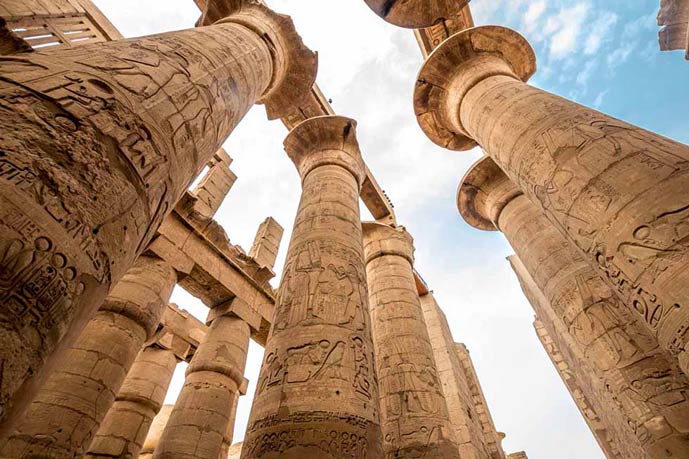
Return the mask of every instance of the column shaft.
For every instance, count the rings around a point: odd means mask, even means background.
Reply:
[[[153,459],[218,459],[233,411],[235,400],[247,387],[243,377],[250,336],[249,324],[234,316],[222,315],[213,320],[203,340],[200,344],[187,370],[185,383],[174,407],[153,455]]]
[[[689,226],[686,222],[689,215],[689,147],[523,83],[536,71],[535,55],[525,39],[510,29],[494,26],[486,26],[463,31],[446,40],[427,61],[417,81],[416,102],[417,116],[426,133],[436,142],[454,149],[465,149],[479,143],[486,152],[547,216],[656,336],[663,347],[678,355],[685,372],[689,372],[689,353],[683,352],[689,341]]]
[[[167,392],[177,361],[174,352],[149,345],[141,351],[126,378],[112,406],[108,412],[90,446],[85,458],[92,459],[100,458],[123,459],[138,457],[154,418],[160,410]]]
[[[555,314],[563,323],[564,328],[572,337],[582,356],[611,391],[622,413],[649,457],[662,457],[672,451],[672,457],[689,457],[689,400],[686,395],[689,388],[689,382],[676,363],[666,357],[651,334],[635,318],[619,299],[533,204],[523,195],[514,199],[504,208],[498,220],[499,226],[547,299]]]
[[[145,256],[141,256],[115,287],[95,316],[88,324],[74,346],[66,353],[55,372],[51,374],[11,436],[3,442],[0,455],[5,458],[27,458],[31,457],[70,458],[84,454],[98,428],[114,401],[115,397],[143,344],[153,333],[159,322],[176,282],[176,275],[173,269],[160,259]]]
[[[46,363],[53,364],[56,351],[69,348],[115,283],[121,278],[183,192],[256,100],[264,102],[273,117],[286,109],[285,102],[306,96],[315,76],[315,57],[302,46],[288,19],[257,5],[248,5],[222,23],[210,27],[0,59],[0,132],[0,303],[2,380],[0,386],[0,434],[7,432],[33,397],[49,370],[41,371]]]
[[[319,459],[353,457],[381,458],[381,440],[378,416],[378,392],[374,368],[358,199],[364,168],[355,135],[355,121],[343,117],[329,116],[309,119],[295,128],[285,141],[286,150],[300,172],[303,189],[277,300],[273,325],[269,337],[241,458]]]
[[[454,433],[451,428],[427,328],[421,307],[413,272],[413,242],[411,236],[402,228],[395,228],[375,223],[363,223],[364,244],[371,316],[371,330],[374,344],[381,411],[380,416],[384,453],[386,458],[414,457],[459,459],[459,452]]]
[[[476,409],[470,382],[459,356],[445,315],[437,303],[431,292],[420,297],[421,304],[428,329],[429,336],[434,353],[439,376],[441,382],[450,420],[455,433],[461,458],[476,459],[490,459],[489,447],[491,443],[484,433],[482,423]]]
[[[137,459],[152,459],[154,452],[160,441],[162,434],[172,412],[174,405],[163,405],[160,411],[154,418],[147,434],[139,455]]]

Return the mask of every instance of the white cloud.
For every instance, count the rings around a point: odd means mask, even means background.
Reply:
[[[538,0],[529,4],[527,11],[523,15],[523,20],[524,26],[527,32],[531,32],[537,29],[539,21],[545,12],[547,7],[547,4],[545,0]]]
[[[604,42],[608,40],[613,28],[618,23],[618,16],[614,13],[603,11],[594,22],[587,34],[584,50],[585,54],[590,55],[596,54],[599,50]]]
[[[551,38],[550,45],[550,56],[554,59],[562,59],[575,52],[579,44],[579,39],[583,25],[588,15],[590,7],[587,3],[579,3],[571,7],[562,8],[558,14],[549,18],[546,29],[554,32]]]

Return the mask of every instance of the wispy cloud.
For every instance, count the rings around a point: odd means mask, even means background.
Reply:
[[[585,54],[590,55],[596,54],[600,49],[602,45],[605,41],[609,40],[614,28],[618,21],[618,17],[617,14],[609,12],[603,12],[594,22],[586,38],[584,49]]]
[[[587,18],[590,8],[588,4],[584,3],[580,3],[570,7],[562,8],[557,15],[551,16],[546,23],[546,31],[553,31],[550,41],[550,56],[554,59],[564,59],[570,54],[576,51],[583,26]]]

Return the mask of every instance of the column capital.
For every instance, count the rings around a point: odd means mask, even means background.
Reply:
[[[257,103],[265,105],[268,118],[272,120],[285,116],[289,113],[310,94],[316,78],[318,63],[317,54],[306,47],[296,30],[292,19],[288,16],[279,14],[261,4],[243,3],[241,7],[228,16],[220,20],[215,24],[234,23],[242,25],[250,29],[260,36],[268,44],[273,60],[273,69],[272,78],[269,86]]]
[[[536,58],[533,50],[525,38],[511,29],[499,26],[481,26],[462,31],[445,40],[428,58],[422,67],[417,78],[414,95],[414,108],[418,123],[429,138],[435,143],[447,149],[461,151],[470,149],[477,145],[462,125],[460,118],[460,105],[467,92],[483,79],[499,75],[508,76],[526,82],[536,72]]]
[[[500,214],[507,204],[512,200],[523,193],[504,173],[490,157],[486,156],[475,163],[465,175],[460,183],[457,194],[457,206],[460,214],[468,224],[478,229],[489,231],[496,231]]]
[[[470,0],[409,0],[405,1],[389,0],[365,0],[366,4],[378,15],[386,21],[397,26],[412,29],[417,29],[429,27],[442,20],[456,16],[461,9],[468,5]]]
[[[362,225],[365,260],[366,264],[379,257],[389,255],[399,256],[406,259],[413,267],[414,261],[414,252],[413,237],[401,226],[395,227],[375,222],[364,222]]]
[[[287,153],[296,166],[303,180],[315,168],[326,165],[337,165],[346,169],[355,176],[360,188],[365,176],[365,168],[356,136],[356,121],[346,117],[334,115],[316,117],[305,120],[294,128],[285,139],[284,146]]]

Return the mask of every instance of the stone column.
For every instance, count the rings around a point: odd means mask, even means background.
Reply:
[[[431,292],[420,297],[421,304],[441,383],[452,427],[455,431],[461,458],[478,459],[490,459],[490,447],[492,442],[487,438],[483,430],[483,424],[477,412],[470,382],[459,356],[445,315],[437,303]]]
[[[140,452],[138,459],[152,459],[154,452],[160,441],[161,436],[175,405],[163,405],[160,411],[153,420]]]
[[[138,457],[154,418],[160,410],[168,390],[177,362],[177,358],[172,350],[163,349],[154,345],[145,347],[139,354],[124,382],[112,406],[108,412],[91,444],[85,457],[89,459],[103,458],[112,459],[122,459]]]
[[[265,355],[242,453],[242,458],[320,459],[350,457],[377,458],[382,456],[378,406],[378,390],[375,378],[359,207],[359,193],[365,172],[355,133],[355,121],[341,116],[325,116],[308,119],[294,128],[285,141],[285,148],[301,175],[303,189],[276,304],[273,325],[267,341]]]
[[[364,0],[369,7],[377,14],[386,21],[395,25],[406,28],[417,29],[429,27],[445,19],[451,18],[459,13],[461,9],[467,6],[470,0],[405,0],[401,1],[395,0]]]
[[[580,355],[604,382],[618,403],[618,408],[633,429],[640,444],[650,457],[689,457],[689,382],[672,358],[666,355],[650,332],[627,308],[543,214],[540,208],[527,199],[490,158],[484,157],[465,176],[458,192],[458,207],[465,220],[476,228],[502,231],[546,298],[555,315],[562,323],[562,328],[571,335]]]
[[[0,435],[9,431],[50,371],[44,364],[53,363],[57,350],[68,349],[100,305],[111,287],[119,280],[146,245],[177,200],[255,102],[264,103],[271,119],[289,112],[310,91],[315,78],[316,56],[305,48],[288,19],[258,5],[247,5],[217,25],[148,37],[82,46],[0,59],[0,152],[0,330],[2,373],[0,388]]]
[[[226,429],[225,434],[222,442],[221,451],[219,455],[219,459],[228,459],[229,451],[232,445],[234,431],[236,418],[237,409],[238,407],[239,397],[235,397],[232,408],[230,413],[228,425]]]
[[[51,374],[11,436],[1,443],[0,456],[6,459],[35,457],[70,458],[83,455],[113,403],[116,395],[142,346],[152,335],[159,323],[176,282],[176,272],[165,262],[155,257],[141,256],[112,291],[95,316],[88,324],[74,346],[66,353],[55,372]]]
[[[218,315],[213,319],[203,340],[199,345],[186,372],[185,383],[153,455],[153,459],[218,459],[232,414],[235,401],[240,392],[245,394],[247,383],[243,376],[250,337],[250,329],[248,324],[232,314]]]
[[[535,55],[525,39],[512,30],[495,26],[485,26],[463,31],[446,40],[428,59],[418,78],[415,96],[415,108],[419,122],[428,136],[438,144],[457,150],[466,149],[478,143],[486,152],[547,216],[637,315],[644,320],[664,348],[678,354],[685,371],[689,373],[689,354],[682,350],[689,345],[689,211],[689,147],[559,97],[524,83],[536,70]]]
[[[459,459],[459,451],[454,432],[451,427],[429,336],[421,307],[413,272],[413,238],[403,227],[393,228],[387,225],[366,222],[362,225],[371,318],[371,330],[375,353],[381,412],[380,417],[384,455],[389,458],[412,457]]]

